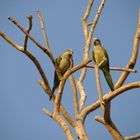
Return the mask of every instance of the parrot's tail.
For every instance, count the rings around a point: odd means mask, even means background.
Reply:
[[[105,70],[103,70],[103,73],[108,84],[111,90],[114,91],[114,85],[109,71]]]

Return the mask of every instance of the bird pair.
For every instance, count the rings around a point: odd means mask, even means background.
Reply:
[[[105,64],[101,67],[99,68],[102,70],[106,80],[109,86],[112,91],[114,90],[114,85],[112,81],[111,74],[110,76],[109,64],[109,60],[108,55],[106,49],[102,47],[101,41],[97,38],[94,38],[93,40],[93,44],[94,48],[92,53],[92,57],[95,63],[95,64],[99,65],[102,61],[105,61]],[[56,63],[60,69],[62,76],[64,75],[67,70],[72,68],[73,66],[73,51],[70,49],[69,49],[65,51],[62,55],[57,58],[56,59],[55,61]],[[55,70],[54,79],[54,84],[52,90],[52,95],[50,97],[50,101],[55,91],[58,87],[60,83],[60,81],[57,75],[57,74]]]

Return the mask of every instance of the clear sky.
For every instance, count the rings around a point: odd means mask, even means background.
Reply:
[[[56,140],[56,138],[60,140],[65,140],[66,138],[62,130],[57,123],[43,113],[42,108],[46,107],[53,111],[53,107],[48,98],[37,82],[40,78],[40,77],[33,63],[25,56],[14,49],[1,38],[0,39],[0,98],[0,140]],[[74,53],[74,61],[75,65],[82,61],[82,55],[85,44],[82,29],[81,19],[84,13],[88,0],[61,0],[57,1],[51,0],[6,0],[1,0],[0,9],[0,29],[19,44],[22,45],[24,36],[13,24],[8,21],[7,16],[12,16],[17,20],[26,28],[28,23],[26,17],[28,15],[33,15],[33,28],[31,33],[43,46],[44,44],[42,34],[38,20],[36,16],[36,11],[40,10],[44,18],[46,24],[48,37],[51,49],[55,57],[59,56],[64,51],[69,48],[73,49]],[[120,67],[125,67],[131,55],[133,44],[133,40],[137,25],[138,17],[138,10],[140,6],[140,0],[107,0],[96,29],[94,35],[100,38],[109,55],[111,66]],[[140,120],[139,122],[140,114],[140,89],[135,89],[121,95],[113,100],[111,113],[113,121],[124,136],[134,134],[140,132]],[[101,140],[111,140],[111,137],[104,126],[94,120],[95,115],[102,115],[101,110],[98,110],[88,116],[85,123],[89,139]],[[53,71],[54,69],[48,58],[30,41],[28,47],[40,60],[52,86],[53,80]],[[86,79],[84,83],[87,93],[87,105],[98,99],[97,95],[93,70],[89,69]],[[73,114],[73,106],[71,89],[68,80],[64,91],[63,102],[70,113]],[[135,68],[139,72],[135,74],[130,74],[126,83],[140,80],[140,56],[139,54]],[[111,72],[115,84],[120,74],[117,70]],[[92,10],[92,14],[91,19],[92,19],[99,4],[100,0],[95,0],[95,4]],[[102,78],[103,92],[108,92],[109,88],[104,78]],[[73,75],[78,78],[80,71]]]

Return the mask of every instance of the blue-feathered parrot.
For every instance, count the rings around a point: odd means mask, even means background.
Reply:
[[[108,55],[106,49],[102,47],[101,41],[97,38],[94,38],[93,40],[93,44],[94,48],[92,54],[93,59],[94,61],[97,65],[103,61],[104,60],[106,60],[104,65],[103,66],[102,65],[100,69],[102,70],[106,80],[109,86],[112,91],[114,90],[114,86],[110,73],[109,64],[109,60]]]
[[[55,59],[55,61],[60,69],[62,76],[64,75],[67,70],[72,68],[73,66],[73,55],[72,57],[73,51],[70,49],[69,49],[65,51],[62,55]],[[52,96],[50,96],[50,101],[55,91],[58,87],[60,83],[60,81],[57,75],[56,71],[55,70],[54,77],[54,84],[52,90]]]

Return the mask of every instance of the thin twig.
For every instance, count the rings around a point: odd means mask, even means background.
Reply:
[[[94,19],[93,20],[91,27],[89,31],[88,38],[86,42],[87,42],[87,46],[89,46],[87,48],[91,47],[90,46],[90,44],[92,37],[94,31],[98,21],[100,17],[102,11],[105,4],[105,1],[107,0],[102,0],[96,14]]]
[[[19,51],[22,51],[24,49],[19,45],[17,44],[8,37],[1,31],[0,32],[0,36],[7,42],[12,46]]]
[[[129,136],[125,137],[125,140],[136,140],[140,139],[140,133],[134,135],[133,136]]]
[[[24,55],[25,53],[26,55],[27,56],[31,59],[29,60],[33,60],[32,61],[35,65],[41,76],[47,88],[49,95],[51,92],[50,86],[44,71],[42,67],[36,57],[32,55],[29,51],[25,50],[27,51],[23,51]]]
[[[86,26],[90,26],[94,23],[90,22],[86,24],[88,25]]]
[[[41,15],[40,11],[37,11],[37,16],[40,22],[40,25],[42,30],[43,36],[46,46],[46,47],[50,53],[50,51],[49,44],[47,34],[46,32],[44,23]]]
[[[91,10],[94,0],[89,0],[89,2],[86,9],[85,13],[82,19],[83,29],[85,40],[87,40],[88,36],[88,31],[87,20],[89,16]]]
[[[94,119],[99,122],[103,124],[105,124],[104,118],[98,115],[96,115]]]
[[[31,30],[32,28],[32,16],[27,16],[27,17],[29,21],[29,25],[27,29],[28,34]],[[29,36],[25,35],[24,43],[23,47],[24,45],[24,50],[28,49],[27,48],[28,37]]]
[[[43,108],[43,110],[42,111],[46,113],[48,116],[52,118],[52,112],[50,112],[47,108]]]
[[[110,67],[110,70],[117,71],[125,71],[135,73],[137,73],[137,70],[125,68],[117,67]],[[86,67],[90,68],[94,68],[94,66],[90,64],[87,64]]]
[[[46,53],[48,54],[48,53],[47,49],[43,47],[43,46],[39,44],[40,43],[36,41],[24,28],[13,18],[9,16],[8,19],[18,27],[27,37],[28,35],[28,39],[29,38],[42,50]]]
[[[48,80],[43,70],[43,69],[40,64],[36,57],[28,51],[26,50],[24,50],[24,48],[17,44],[9,38],[2,32],[0,30],[0,36],[15,48],[19,51],[23,53],[31,59],[29,60],[33,60],[32,61],[37,68],[38,72],[39,70],[40,75],[42,78],[47,88],[47,92],[49,92],[50,94],[51,91]]]
[[[83,61],[77,65],[70,69],[69,68],[69,72],[68,70],[66,74],[65,75],[64,77],[63,75],[63,79],[67,79],[70,75],[84,67],[93,60],[90,58],[86,59],[88,60]]]
[[[10,17],[7,18],[13,23],[27,36],[29,37],[27,38],[30,38],[33,42],[34,43],[35,43],[37,47],[38,47],[46,54],[47,54],[54,66],[59,79],[61,80],[62,78],[61,72],[56,62],[55,63],[55,59],[54,59],[52,54],[45,48],[41,45],[38,43],[40,42],[38,42],[24,29],[14,18]]]

